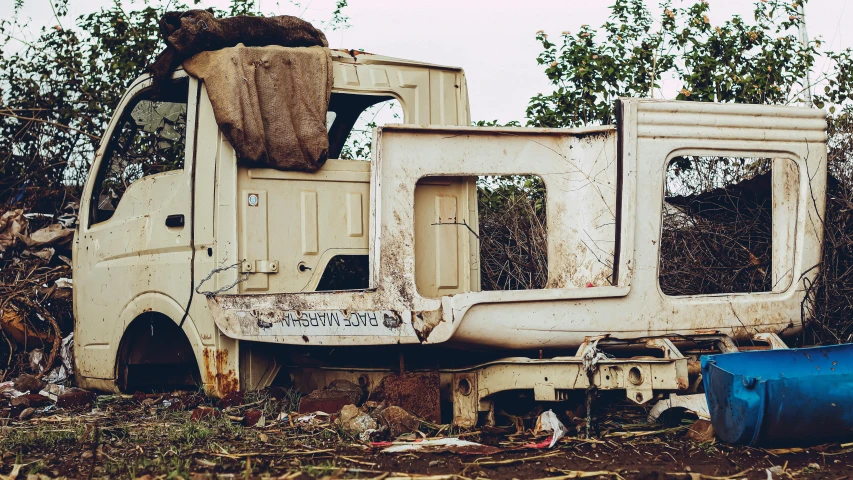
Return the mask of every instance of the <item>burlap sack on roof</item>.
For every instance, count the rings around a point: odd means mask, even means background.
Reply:
[[[213,51],[242,44],[248,47],[274,45],[293,47],[329,46],[325,35],[308,22],[298,18],[286,15],[270,17],[240,16],[218,19],[210,11],[196,9],[183,12],[168,12],[159,20],[159,29],[166,46],[149,68],[153,77],[155,89],[159,89],[161,85],[183,61],[203,51]]]
[[[328,139],[326,127],[326,118],[333,80],[331,55],[326,47],[304,47],[292,48],[276,46],[248,47],[240,44],[234,47],[200,53],[183,62],[183,67],[190,75],[204,80],[219,128],[234,147],[238,162],[250,166],[313,172],[322,166],[328,155]]]

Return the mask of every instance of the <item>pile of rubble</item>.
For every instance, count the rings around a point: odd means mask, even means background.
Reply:
[[[36,413],[43,414],[53,411],[57,408],[70,409],[91,405],[95,399],[95,393],[78,388],[69,388],[61,384],[52,384],[28,374],[22,374],[13,381],[0,382],[0,396],[9,403],[7,407],[0,407],[2,418],[15,418],[22,421],[28,419]]]
[[[315,390],[308,395],[300,399],[298,416],[292,421],[299,423],[333,422],[348,434],[366,442],[389,438],[394,439],[404,434],[417,431],[422,423],[431,424],[432,423],[388,401],[377,393],[387,389],[383,384],[369,397],[362,387],[346,380],[339,379],[333,381],[324,388]],[[414,409],[419,410],[418,406],[414,404]]]
[[[333,424],[349,436],[384,453],[418,452],[451,452],[461,454],[489,455],[506,450],[500,447],[469,441],[456,436],[447,436],[446,425],[441,425],[437,409],[432,406],[433,402],[425,399],[421,396],[410,397],[398,394],[413,387],[420,383],[432,381],[429,374],[413,374],[409,375],[385,377],[378,387],[368,394],[359,386],[346,380],[337,380],[301,399],[298,414],[280,414],[288,418],[291,424],[302,425],[314,425]],[[548,410],[534,415],[533,435],[540,437],[537,441],[524,440],[513,445],[510,449],[535,449],[552,448],[569,432],[552,411]],[[402,407],[393,403],[403,403],[407,408]],[[320,406],[327,410],[315,410]],[[522,422],[521,431],[525,430]]]
[[[77,216],[77,204],[68,204],[60,214],[27,213],[22,209],[9,210],[0,215],[0,336],[4,337],[0,343],[0,382],[27,371],[53,385],[62,386],[68,383],[73,372],[72,352],[73,346],[73,322],[71,266],[71,247]]]

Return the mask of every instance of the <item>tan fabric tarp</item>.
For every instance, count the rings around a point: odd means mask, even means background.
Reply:
[[[183,62],[184,69],[191,75],[204,80],[219,128],[234,147],[238,161],[245,166],[268,167],[283,170],[315,171],[323,165],[328,153],[326,118],[333,80],[331,54],[325,47],[246,47],[241,44],[235,47],[200,53]]]

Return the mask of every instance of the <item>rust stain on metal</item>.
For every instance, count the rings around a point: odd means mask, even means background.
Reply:
[[[215,385],[218,395],[223,396],[235,391],[239,391],[239,383],[233,369],[228,369],[228,358],[229,354],[228,350],[223,350],[211,348],[205,348],[203,352],[204,365],[205,369],[204,375],[206,382]]]
[[[440,380],[438,372],[418,372],[401,375],[392,375],[384,377],[370,396],[370,400],[386,402],[390,405],[396,405],[411,413],[431,422],[440,423]]]
[[[715,335],[720,333],[718,330],[714,329],[698,329],[694,330],[695,334],[700,335]]]

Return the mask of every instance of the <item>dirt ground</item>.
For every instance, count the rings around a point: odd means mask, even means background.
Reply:
[[[634,406],[608,405],[597,419],[598,435],[589,439],[579,438],[572,423],[567,436],[552,449],[534,449],[528,445],[546,439],[546,432],[535,437],[531,430],[535,415],[511,427],[459,431],[448,426],[421,424],[424,437],[457,436],[504,449],[490,456],[447,453],[382,453],[368,442],[360,442],[327,420],[315,420],[309,424],[300,424],[294,415],[280,418],[280,413],[295,411],[297,396],[288,393],[276,399],[268,393],[248,394],[236,406],[196,394],[99,396],[93,404],[69,410],[50,406],[40,408],[29,420],[4,419],[0,434],[3,478],[14,472],[21,478],[59,477],[80,478],[405,478],[409,477],[454,478],[589,478],[600,477],[632,479],[682,478],[691,480],[732,478],[767,479],[771,477],[844,479],[853,474],[853,449],[834,444],[806,449],[769,450],[728,445],[718,440],[702,441],[690,438],[691,420],[668,426],[646,423],[646,409]],[[264,418],[256,426],[245,426],[251,416],[259,411]],[[512,424],[504,418],[498,424]]]

